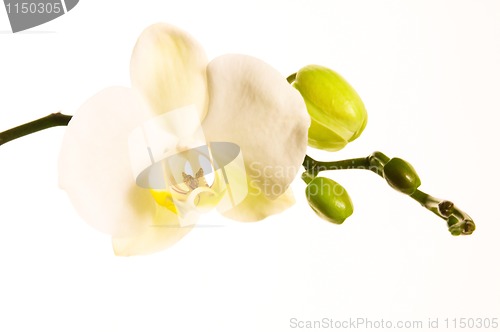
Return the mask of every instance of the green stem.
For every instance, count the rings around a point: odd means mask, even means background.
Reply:
[[[418,202],[424,207],[446,221],[448,225],[451,235],[470,235],[475,229],[475,225],[472,219],[463,211],[455,207],[453,203],[449,201],[436,198],[417,189],[409,196]],[[383,167],[391,160],[386,155],[380,152],[376,152],[365,158],[358,158],[336,161],[327,162],[314,160],[311,156],[306,155],[302,164],[306,171],[311,177],[315,177],[319,172],[324,171],[336,170],[357,169],[369,170],[384,178]]]
[[[309,184],[314,178],[315,177],[308,172],[304,172],[301,177],[303,181],[307,184]]]
[[[310,157],[311,156],[306,155],[304,159],[303,164],[304,168],[310,173],[315,176],[322,171],[335,170],[358,169],[370,169],[370,165],[369,158],[359,158],[344,160],[328,162],[321,161],[317,161]]]
[[[53,127],[58,126],[67,126],[72,117],[72,116],[62,114],[58,112],[59,113],[53,113],[49,115],[39,119],[19,126],[5,131],[0,133],[0,146],[8,142],[16,139],[33,133],[39,131]]]

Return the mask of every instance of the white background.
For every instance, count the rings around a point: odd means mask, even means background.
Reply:
[[[245,53],[264,59],[286,75],[311,62],[327,66],[341,73],[360,93],[369,111],[369,123],[363,135],[341,152],[329,155],[310,150],[312,156],[329,160],[365,156],[376,150],[408,159],[420,173],[423,191],[451,200],[473,216],[478,230],[470,237],[451,237],[444,222],[409,198],[392,190],[376,175],[360,170],[329,174],[347,188],[355,204],[355,214],[340,227],[318,219],[306,204],[300,179],[293,184],[298,204],[284,213],[255,224],[240,224],[210,213],[206,218],[219,218],[225,227],[197,228],[174,247],[155,255],[129,258],[114,257],[108,236],[96,231],[79,218],[57,184],[57,157],[65,128],[55,128],[0,146],[0,331],[292,331],[290,319],[308,320],[331,319],[416,320],[440,319],[439,330],[445,330],[445,318],[500,318],[499,211],[498,143],[500,75],[500,2],[496,1],[194,1],[111,1],[83,0],[65,16],[21,34],[11,34],[5,10],[0,10],[0,131],[59,110],[71,115],[88,98],[109,85],[129,85],[128,64],[136,38],[146,26],[162,20],[186,29],[204,45],[210,58],[226,53]]]

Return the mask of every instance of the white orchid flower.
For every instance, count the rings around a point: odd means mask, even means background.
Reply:
[[[295,203],[288,187],[298,172],[305,154],[310,119],[302,97],[276,70],[258,59],[241,55],[227,55],[219,57],[208,63],[201,47],[186,33],[166,24],[155,24],[145,30],[139,38],[132,55],[131,72],[132,88],[114,87],[103,90],[91,98],[75,113],[66,130],[59,162],[60,184],[83,219],[96,228],[112,235],[115,254],[123,256],[155,252],[175,243],[193,228],[193,223],[185,221],[205,207],[217,206],[226,217],[243,221],[257,221],[282,211]],[[163,188],[155,188],[150,180],[155,178],[154,171],[168,164]],[[205,161],[190,161],[189,152],[194,150],[200,155],[204,155]],[[219,143],[225,144],[223,156],[217,162],[216,151]],[[207,167],[212,167],[212,179],[208,179]]]

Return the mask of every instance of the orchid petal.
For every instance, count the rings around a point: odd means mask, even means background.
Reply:
[[[194,225],[182,227],[176,214],[169,209],[156,204],[155,209],[156,213],[152,224],[146,225],[139,231],[131,235],[123,237],[113,237],[113,248],[115,255],[122,256],[143,255],[157,252],[170,247],[186,235],[189,231],[193,229]]]
[[[253,57],[240,55],[225,55],[215,59],[208,65],[207,72],[209,84],[209,111],[202,124],[207,141],[225,141],[238,144],[242,151],[248,178],[254,187],[248,193],[257,197],[247,198],[246,202],[254,202],[253,211],[272,204],[272,200],[284,194],[298,172],[304,157],[307,145],[307,135],[310,119],[304,102],[299,92],[290,86],[282,75],[269,65]],[[247,217],[253,219],[265,216],[275,210],[265,208],[262,213],[252,213],[251,209],[241,208],[251,214]],[[278,203],[282,207],[275,211],[284,209],[285,204]],[[290,202],[288,198],[283,202]]]
[[[143,94],[152,110],[156,115],[160,115],[171,110],[190,105],[195,104],[199,112],[200,118],[203,118],[206,112],[207,100],[206,68],[207,62],[206,55],[197,41],[181,30],[166,24],[158,23],[147,28],[139,37],[132,54],[130,71],[132,86]]]
[[[295,201],[293,194],[290,188],[286,190],[284,194],[275,199],[271,200],[261,193],[259,188],[255,187],[250,184],[248,188],[249,192],[245,199],[238,205],[234,208],[222,213],[224,216],[235,220],[248,222],[261,220],[271,215],[280,213],[293,205]]]
[[[75,114],[66,129],[59,161],[59,181],[61,188],[66,191],[77,211],[87,222],[101,231],[115,235],[128,234],[135,231],[143,224],[149,223],[154,216],[154,201],[148,190],[137,187],[131,170],[128,146],[128,134],[146,118],[145,106],[139,97],[129,88],[113,87],[102,91],[89,99]]]

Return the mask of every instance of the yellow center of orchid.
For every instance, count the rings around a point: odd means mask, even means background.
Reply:
[[[199,166],[199,160],[208,159],[200,157],[196,160],[185,160],[184,169],[173,171],[164,165],[163,181],[166,185],[166,189],[159,189],[151,188],[149,189],[156,203],[179,215],[188,210],[196,209],[199,212],[206,212],[213,208],[218,204],[224,193],[220,191],[220,187],[213,172],[211,172],[206,175],[204,169]],[[192,165],[198,166],[198,170],[193,174]],[[174,159],[182,158],[183,153],[179,153]],[[208,164],[205,162],[205,168]]]

